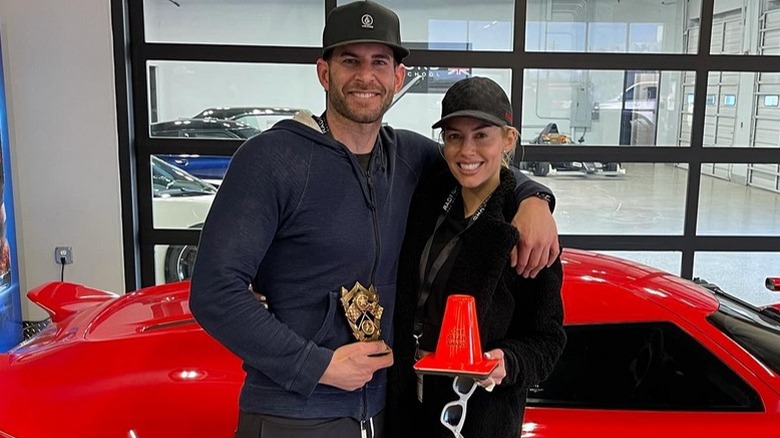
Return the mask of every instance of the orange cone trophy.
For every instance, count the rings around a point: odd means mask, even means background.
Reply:
[[[462,375],[478,378],[486,378],[498,364],[500,360],[494,359],[485,359],[482,353],[475,300],[473,296],[460,294],[449,295],[446,303],[444,315],[435,352],[424,357],[415,363],[414,368],[418,373],[445,375],[451,376]]]

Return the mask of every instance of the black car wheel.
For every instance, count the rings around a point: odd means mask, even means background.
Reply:
[[[617,172],[619,168],[619,163],[613,163],[615,162],[611,163],[606,163],[604,169],[604,171],[609,172]]]
[[[180,281],[187,279],[191,277],[197,252],[197,245],[171,245],[166,252],[165,265],[165,279],[166,283]]]
[[[544,162],[538,162],[535,167],[533,171],[533,175],[536,176],[545,177],[543,176],[549,175],[548,174],[550,170],[550,163]]]

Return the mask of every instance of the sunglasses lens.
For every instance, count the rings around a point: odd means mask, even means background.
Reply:
[[[463,415],[463,407],[458,404],[452,404],[445,407],[442,417],[443,421],[451,426],[456,427],[459,423]]]
[[[469,393],[475,383],[475,380],[470,378],[464,378],[459,376],[455,378],[455,382],[454,387],[460,395],[465,395]]]

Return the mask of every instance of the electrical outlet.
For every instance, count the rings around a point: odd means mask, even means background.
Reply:
[[[60,247],[55,247],[55,262],[58,264],[73,264],[73,258],[72,247],[68,246],[62,246]]]

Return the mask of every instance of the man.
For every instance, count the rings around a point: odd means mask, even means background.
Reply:
[[[323,35],[323,57],[317,61],[318,79],[327,93],[326,112],[320,117],[302,113],[247,141],[235,154],[203,228],[191,286],[190,310],[204,329],[241,358],[247,375],[241,391],[237,437],[289,438],[306,437],[381,437],[387,367],[394,363],[390,351],[397,265],[411,196],[422,173],[440,159],[435,142],[418,134],[382,126],[382,117],[403,84],[404,70],[400,60],[410,52],[401,46],[398,18],[393,12],[373,2],[361,1],[336,7],[328,17]],[[557,234],[547,201],[532,195],[549,191],[525,178],[515,191],[520,204],[516,221],[523,236],[517,269],[532,276],[558,255]],[[265,307],[251,291],[263,292]]]

